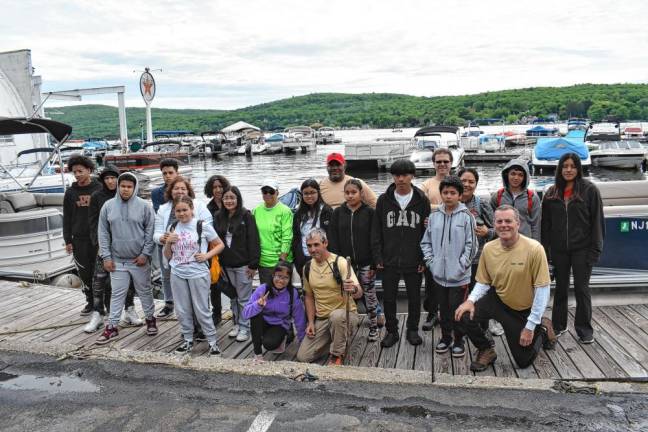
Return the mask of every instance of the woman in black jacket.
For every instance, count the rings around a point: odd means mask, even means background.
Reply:
[[[302,198],[297,211],[293,218],[293,233],[292,250],[295,264],[298,274],[302,277],[303,267],[311,258],[308,254],[305,241],[307,233],[314,228],[321,228],[328,232],[328,228],[332,213],[331,207],[324,203],[321,196],[319,183],[313,178],[303,181],[300,189]]]
[[[343,257],[350,257],[356,275],[363,289],[365,302],[369,319],[369,326],[368,341],[378,341],[378,301],[375,289],[375,280],[376,276],[371,241],[371,228],[375,210],[362,202],[362,183],[356,179],[349,179],[344,186],[345,203],[333,211],[328,231],[329,251]]]
[[[232,186],[223,193],[223,208],[216,213],[214,223],[217,233],[225,244],[225,248],[219,256],[220,263],[228,280],[236,289],[237,297],[231,301],[233,315],[236,324],[228,335],[230,337],[236,337],[237,341],[242,342],[248,340],[250,333],[250,322],[242,317],[242,311],[253,292],[252,285],[253,277],[259,265],[260,253],[259,236],[255,222],[251,212],[244,207],[241,193],[236,186]]]
[[[541,239],[549,260],[553,263],[556,282],[552,312],[552,319],[557,335],[564,333],[567,327],[568,291],[570,280],[570,271],[573,271],[576,301],[575,328],[582,344],[588,344],[594,342],[593,329],[591,323],[591,301],[589,282],[593,265],[597,262],[602,251],[605,232],[603,206],[598,188],[591,182],[582,178],[583,172],[579,156],[574,153],[567,153],[560,158],[555,177],[555,184],[548,189],[543,198],[542,205]]]

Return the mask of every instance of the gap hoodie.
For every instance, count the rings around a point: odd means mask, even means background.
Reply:
[[[541,237],[541,201],[537,193],[533,190],[531,198],[531,212],[529,212],[529,205],[528,186],[530,182],[530,175],[527,161],[519,159],[510,160],[502,171],[502,178],[504,189],[499,205],[508,204],[518,209],[520,216],[520,227],[519,232],[528,237],[540,241]],[[524,172],[525,176],[524,180],[521,186],[522,190],[520,194],[514,197],[510,190],[508,178],[508,172],[514,167],[520,169]],[[493,213],[498,208],[498,190],[491,195],[490,203]]]
[[[118,262],[131,261],[141,255],[151,257],[154,248],[153,237],[155,215],[151,204],[137,196],[139,183],[136,177],[131,173],[125,172],[118,177],[118,185],[126,177],[135,181],[134,193],[128,200],[124,200],[119,193],[119,185],[115,197],[107,201],[103,206],[100,212],[98,233],[99,237],[99,254],[103,260],[112,260]]]
[[[444,204],[442,204],[430,214],[427,228],[420,244],[426,264],[430,270],[435,281],[442,286],[451,287],[466,285],[470,283],[471,273],[471,265],[479,247],[477,238],[475,234],[475,220],[470,211],[464,203],[460,203],[450,214],[446,213]]]
[[[403,272],[416,272],[419,265],[424,264],[420,245],[425,229],[424,222],[430,213],[430,202],[420,189],[413,185],[413,195],[405,210],[401,210],[400,206],[395,197],[395,186],[393,182],[384,193],[378,198],[372,226],[372,247],[375,264],[383,264],[385,268],[397,269]]]

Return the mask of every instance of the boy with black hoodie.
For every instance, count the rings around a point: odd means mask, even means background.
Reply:
[[[76,180],[64,194],[63,215],[63,235],[67,252],[73,255],[80,277],[84,285],[83,291],[86,297],[86,305],[81,312],[81,316],[89,315],[93,310],[92,278],[95,265],[94,261],[96,254],[93,248],[90,236],[90,225],[88,215],[89,204],[92,193],[101,189],[101,184],[90,176],[95,168],[93,161],[87,157],[78,154],[70,157],[67,166],[68,170],[74,174]]]
[[[418,331],[420,315],[420,293],[424,263],[420,245],[425,229],[424,223],[430,213],[430,204],[425,194],[411,183],[415,173],[415,165],[410,160],[400,159],[393,163],[390,169],[394,181],[378,199],[372,229],[372,245],[377,269],[382,270],[382,277],[387,333],[380,344],[384,347],[391,347],[399,341],[398,322],[396,311],[396,297],[400,278],[404,279],[408,297],[408,314],[406,338],[413,346],[423,343]]]

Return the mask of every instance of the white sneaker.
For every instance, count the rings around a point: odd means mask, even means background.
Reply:
[[[125,309],[122,320],[129,325],[134,326],[142,326],[143,322],[139,317],[135,310],[134,311],[134,306],[132,306],[126,309]]]
[[[236,337],[236,341],[239,342],[243,342],[248,340],[249,338],[249,331],[245,329],[240,329]]]
[[[228,333],[228,337],[232,338],[237,337],[239,333],[239,329],[238,325],[234,325],[231,331]]]
[[[83,331],[87,333],[93,333],[98,330],[103,328],[104,318],[99,312],[93,311],[90,320],[86,326],[84,327]]]
[[[495,320],[491,319],[490,321],[489,319],[489,330],[492,335],[496,336],[500,336],[504,334],[504,330],[501,324]]]

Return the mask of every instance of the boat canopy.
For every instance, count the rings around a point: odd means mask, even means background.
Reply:
[[[243,121],[239,121],[222,129],[222,133],[238,132],[250,129],[258,131],[260,131],[260,128],[250,124]]]
[[[161,130],[157,131],[153,131],[153,136],[179,136],[190,135],[194,135],[193,131],[187,130]]]
[[[422,136],[441,133],[451,133],[456,134],[459,128],[452,126],[431,126],[429,127],[425,127],[420,129],[416,132],[414,136]]]
[[[72,127],[63,123],[47,119],[35,118],[31,119],[25,118],[0,118],[0,135],[15,135],[24,134],[49,133],[60,144],[68,138],[72,131]]]
[[[586,159],[590,156],[587,148],[582,140],[571,139],[567,138],[542,138],[538,140],[534,150],[536,158],[543,160],[558,160],[563,154],[571,152],[576,153],[582,159]]]
[[[282,133],[276,133],[265,139],[266,142],[282,142],[286,139],[286,135]]]

